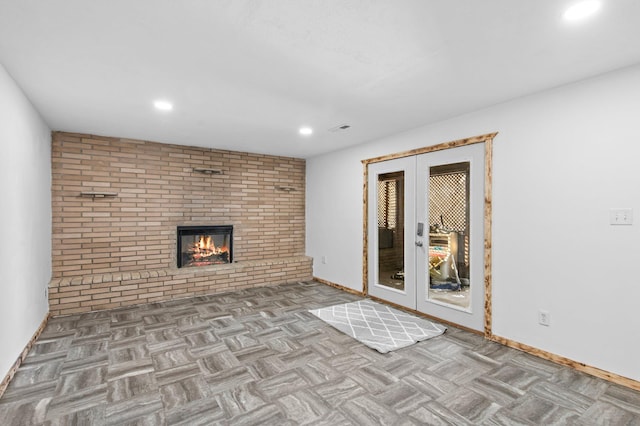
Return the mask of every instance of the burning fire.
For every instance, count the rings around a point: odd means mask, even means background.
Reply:
[[[200,236],[199,240],[188,250],[194,262],[206,262],[217,263],[215,257],[228,252],[228,248],[226,246],[216,247],[214,242],[211,236]]]

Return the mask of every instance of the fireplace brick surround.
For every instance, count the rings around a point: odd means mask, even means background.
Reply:
[[[155,143],[146,141],[59,132],[54,132],[52,140],[53,270],[48,292],[51,315],[63,315],[205,294],[210,294],[262,285],[308,280],[312,275],[312,259],[304,255],[305,223],[305,162],[301,159]],[[177,227],[191,225],[234,225],[234,263],[193,268],[176,268],[176,233]],[[203,169],[215,170],[215,174],[199,173]]]

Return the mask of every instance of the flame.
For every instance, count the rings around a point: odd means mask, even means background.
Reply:
[[[198,242],[196,246],[201,250],[210,250],[215,252],[216,250],[215,245],[212,240],[211,236],[203,237],[205,236],[200,236],[199,242]]]

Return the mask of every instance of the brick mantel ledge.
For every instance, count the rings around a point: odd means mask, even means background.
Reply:
[[[312,258],[305,256],[269,259],[193,268],[169,268],[117,273],[98,274],[69,278],[53,278],[49,285],[49,300],[51,315],[65,315],[168,300],[198,295],[217,293],[252,287],[309,280],[312,276]]]

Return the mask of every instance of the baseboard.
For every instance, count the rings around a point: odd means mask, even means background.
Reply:
[[[23,350],[21,354],[10,369],[0,384],[0,399],[13,378],[18,369],[28,354],[33,345],[40,335],[46,326],[46,325],[51,314],[48,311],[43,320],[38,328],[32,337]]]
[[[338,289],[358,296],[365,297],[365,295],[363,292],[355,290],[326,280],[315,277],[313,277],[313,280],[318,282]]]
[[[504,345],[559,364],[570,367],[578,371],[603,379],[616,384],[640,391],[640,382],[635,380],[582,363],[521,343],[499,336],[491,335],[490,340]]]

